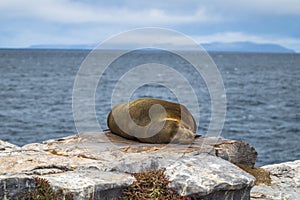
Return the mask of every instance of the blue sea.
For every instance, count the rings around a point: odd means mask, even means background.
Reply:
[[[300,54],[242,53],[216,53],[209,53],[217,66],[223,79],[226,91],[227,103],[226,121],[221,136],[232,139],[246,141],[255,147],[259,154],[257,166],[293,160],[300,158]],[[63,137],[77,133],[73,120],[72,105],[72,94],[74,81],[78,70],[88,54],[89,50],[67,50],[25,49],[21,50],[1,49],[0,57],[0,139],[19,145],[36,142],[41,142],[48,139]],[[111,92],[117,80],[128,66],[134,66],[155,60],[159,63],[177,65],[187,77],[193,76],[188,64],[166,52],[136,51],[125,57],[119,59],[112,63],[111,72],[106,73],[106,79],[101,80],[96,91],[96,109],[98,120],[102,127],[106,127],[106,118],[110,108]],[[200,102],[200,121],[197,133],[203,135],[207,131],[211,115],[210,102],[210,97],[204,82],[200,80],[199,90],[196,94]],[[177,100],[176,95],[161,85],[144,85],[136,90],[131,98],[146,97],[154,97],[173,101]],[[174,77],[165,78],[172,82]],[[199,81],[192,78],[188,81]],[[141,79],[137,76],[135,80]]]

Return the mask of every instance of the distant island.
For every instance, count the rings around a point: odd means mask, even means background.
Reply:
[[[260,44],[251,42],[233,42],[227,43],[216,42],[212,43],[206,43],[202,44],[202,46],[206,51],[219,52],[242,52],[261,53],[295,53],[295,51],[276,44],[272,44],[268,43],[264,44]]]
[[[232,42],[228,43],[218,42],[214,42],[210,43],[204,43],[200,45],[207,51],[210,52],[241,52],[262,53],[295,53],[295,51],[276,44],[267,43],[265,44],[261,44],[250,42]],[[33,45],[27,48],[36,49],[86,49],[90,50],[96,47],[98,45],[94,44],[70,45],[62,45],[58,44],[60,45]]]
[[[85,49],[90,50],[95,48],[97,46],[94,44],[79,44],[71,45],[73,44],[68,45],[60,44],[51,44],[53,45],[46,44],[42,44],[40,45],[32,45],[27,48],[32,49]]]

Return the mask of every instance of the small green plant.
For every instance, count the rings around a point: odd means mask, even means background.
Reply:
[[[21,199],[24,200],[63,200],[63,193],[62,189],[60,189],[57,191],[54,190],[50,185],[48,180],[41,178],[36,177],[34,178],[35,182],[35,188],[32,190],[28,192],[23,194]],[[67,200],[71,200],[73,199],[73,195],[71,194],[67,194],[64,199]]]
[[[164,176],[165,169],[159,169],[159,170],[140,172],[142,173],[135,173],[131,174],[136,178],[136,181],[126,189],[123,192],[123,196],[120,198],[123,200],[147,200],[151,199],[158,200],[190,200],[191,198],[178,195],[175,191],[170,188],[167,187],[171,181],[170,181]]]

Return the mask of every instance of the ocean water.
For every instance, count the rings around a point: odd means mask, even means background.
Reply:
[[[244,53],[210,53],[211,57],[217,65],[223,79],[226,91],[227,103],[226,121],[221,136],[232,139],[247,141],[256,148],[259,154],[257,166],[292,160],[300,159],[300,54],[266,54]],[[72,109],[72,93],[75,77],[80,66],[90,51],[83,50],[6,50],[2,49],[0,55],[0,139],[19,145],[61,137],[77,133],[74,125]],[[102,127],[106,128],[106,118],[111,106],[111,93],[118,80],[132,67],[155,61],[159,63],[172,66],[180,71],[190,82],[194,89],[198,87],[196,94],[200,104],[200,121],[197,133],[203,135],[207,130],[211,116],[210,97],[206,86],[201,78],[193,76],[193,72],[188,63],[167,52],[141,52],[137,51],[116,60],[112,64],[99,83],[96,92],[96,112],[98,120]],[[164,86],[156,84],[147,84],[138,88],[132,95],[132,99],[140,97],[154,97],[173,101],[177,101],[176,94]],[[166,82],[174,82],[174,77],[166,77]],[[132,81],[137,81],[142,78],[136,75]]]

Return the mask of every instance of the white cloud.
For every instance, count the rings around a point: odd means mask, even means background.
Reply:
[[[298,0],[238,0],[240,1],[234,0],[212,0],[211,2],[217,7],[222,8],[220,7],[225,7],[231,10],[231,11],[235,11],[246,12],[246,13],[254,15],[259,12],[263,14],[268,14],[275,15],[273,14],[286,15],[300,15],[300,1]]]
[[[68,33],[51,31],[47,30],[24,30],[18,31],[16,30],[13,37],[10,36],[0,37],[0,47],[13,47],[17,48],[20,47],[24,48],[33,45],[64,45],[96,44],[99,42],[115,33],[122,31],[120,30],[111,30],[105,29],[105,30],[101,27],[96,27],[86,28],[74,31],[69,31]]]
[[[103,43],[100,47],[104,49],[117,48],[127,48],[131,49],[140,48],[152,47],[157,48],[168,49],[179,50],[177,49],[186,50],[199,49],[199,45],[193,40],[182,33],[170,29],[160,28],[140,28],[133,31],[126,31],[116,35]]]
[[[28,1],[20,0],[5,0],[0,2],[0,11],[2,18],[8,17],[13,18],[19,17],[34,18],[51,22],[68,23],[86,23],[90,22],[101,23],[119,24],[148,26],[151,25],[177,24],[184,23],[190,23],[195,22],[204,23],[222,20],[222,17],[215,14],[213,15],[209,13],[203,8],[196,9],[194,12],[186,14],[180,14],[170,13],[165,10],[156,8],[149,8],[133,9],[126,7],[117,7],[115,6],[101,7],[90,4],[65,0],[26,0]]]
[[[244,41],[254,41],[258,43],[263,43],[261,42],[265,41],[263,38],[253,35],[246,34],[241,32],[224,32],[220,33],[217,33],[209,35],[201,36],[194,36],[193,38],[197,41],[201,43],[220,42],[227,42]]]
[[[250,1],[242,0],[238,1],[234,0],[188,0],[185,2],[178,0],[166,0],[162,2],[158,1],[153,2],[137,0],[96,1],[89,0],[0,0],[0,26],[1,30],[0,45],[11,46],[27,46],[33,44],[73,44],[96,43],[105,39],[112,35],[131,28],[148,26],[165,27],[181,30],[185,33],[192,32],[196,35],[194,38],[199,42],[211,42],[218,41],[222,42],[245,41],[250,41],[258,43],[276,43],[300,51],[300,44],[298,38],[289,37],[289,35],[299,35],[298,27],[292,25],[284,26],[285,24],[278,15],[293,15],[293,18],[284,18],[285,20],[290,19],[297,21],[300,15],[300,0],[254,0]],[[268,30],[267,20],[263,22],[265,15],[269,15],[268,20],[274,16],[278,21],[278,30],[282,30],[279,34],[287,34],[281,38],[273,35],[277,34]],[[230,30],[231,27],[242,32],[221,32],[222,30]],[[208,33],[220,32],[205,36],[196,36],[202,32]],[[254,32],[257,30],[257,34],[246,34],[245,28]],[[252,27],[246,27],[250,20]],[[266,23],[266,28],[261,26]],[[252,23],[252,15],[255,18]],[[174,37],[174,42],[178,42]],[[274,20],[270,22],[274,24]]]
[[[248,2],[252,2],[252,7],[256,8],[256,9],[264,11],[268,11],[273,14],[285,14],[300,15],[300,1],[298,0],[262,0],[253,0]]]

